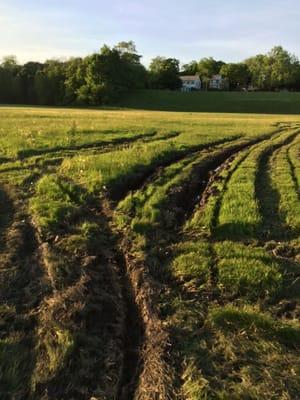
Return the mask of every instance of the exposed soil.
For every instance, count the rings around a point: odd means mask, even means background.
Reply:
[[[29,217],[26,213],[26,204],[18,199],[18,193],[8,186],[1,193],[4,208],[2,216],[2,226],[0,282],[0,299],[5,308],[0,310],[1,332],[0,339],[8,341],[20,336],[20,339],[15,346],[20,346],[20,351],[24,352],[23,357],[27,355],[26,363],[19,361],[21,366],[18,372],[20,391],[19,398],[27,398],[30,388],[30,378],[33,366],[35,341],[36,339],[35,332],[37,324],[36,314],[41,301],[48,291],[48,283],[44,273],[39,246],[35,231]],[[10,398],[7,389],[9,382],[0,385],[0,393],[2,398]],[[12,309],[11,317],[6,319],[6,309]],[[3,351],[8,351],[4,346]]]

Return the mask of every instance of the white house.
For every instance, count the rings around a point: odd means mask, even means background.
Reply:
[[[218,74],[217,75],[213,75],[209,82],[209,89],[218,90],[227,89],[228,87],[228,80],[222,77],[222,75]]]
[[[181,76],[180,78],[182,82],[182,91],[187,92],[194,90],[201,90],[201,81],[198,75],[188,75],[186,76]]]

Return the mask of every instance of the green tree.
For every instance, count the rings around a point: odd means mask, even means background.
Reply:
[[[133,41],[127,42],[121,42],[116,45],[113,49],[117,50],[120,56],[122,66],[120,72],[122,81],[125,85],[128,90],[137,89],[141,89],[146,87],[147,79],[147,72],[145,68],[141,63],[142,56],[137,53],[136,47]]]
[[[149,68],[150,72],[150,84],[152,88],[159,89],[166,89],[175,90],[180,88],[182,84],[179,75],[179,60],[172,58],[166,58],[158,56],[152,60]]]
[[[217,61],[211,57],[207,58],[205,58],[201,59],[198,63],[198,72],[202,82],[203,82],[205,88],[208,89],[209,82],[212,76],[219,73],[221,68],[225,63],[222,61]]]
[[[145,87],[146,83],[146,69],[141,65],[140,60],[141,56],[136,53],[134,42],[121,42],[113,48],[107,46],[103,46],[100,52],[92,55],[84,59],[84,68],[85,74],[83,83],[77,91],[77,97],[80,102],[91,104],[104,104],[114,102],[123,94],[130,90]]]
[[[250,73],[249,69],[247,65],[243,63],[228,63],[230,64],[225,64],[222,66],[220,70],[220,74],[224,77],[228,79],[230,88],[232,90],[241,89],[246,86],[247,86],[250,80]]]
[[[66,104],[70,104],[78,102],[78,97],[80,89],[85,83],[86,68],[86,64],[82,58],[72,58],[66,63],[65,72],[65,83],[64,81],[65,89],[65,100],[64,100]]]
[[[183,65],[182,68],[181,74],[184,75],[197,75],[198,73],[198,62],[196,61],[191,61],[190,63],[186,64]]]
[[[280,46],[276,46],[268,53],[268,57],[271,71],[270,78],[271,88],[291,88],[296,81],[296,76],[299,64],[299,60],[295,56],[291,54]]]
[[[60,105],[64,104],[65,92],[65,88],[64,84],[65,80],[65,64],[57,60],[48,60],[44,65],[43,69],[37,71],[34,84],[38,104],[45,105]]]
[[[18,102],[26,104],[37,104],[37,97],[35,87],[35,77],[37,73],[43,69],[43,64],[36,62],[28,62],[21,67],[16,77],[16,81],[18,93]]]
[[[253,85],[262,90],[273,90],[285,88],[293,89],[297,87],[297,83],[299,80],[299,60],[294,56],[280,46],[275,46],[267,55],[259,55],[250,58],[245,61],[249,69],[251,76],[251,81]]]
[[[245,62],[250,72],[251,78],[251,84],[255,87],[261,90],[266,90],[271,87],[270,86],[270,67],[267,56],[261,54],[254,57],[248,58]]]
[[[16,77],[20,69],[15,56],[5,56],[0,66],[0,102],[5,103],[16,103],[18,100],[18,90],[17,81]]]

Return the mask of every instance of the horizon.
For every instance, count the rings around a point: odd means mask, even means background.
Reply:
[[[281,1],[255,0],[241,4],[236,0],[230,0],[225,4],[219,0],[213,0],[208,4],[194,0],[189,0],[183,4],[169,7],[166,0],[140,3],[136,0],[127,0],[125,4],[119,0],[112,0],[108,7],[103,7],[105,1],[88,0],[84,6],[77,0],[54,0],[50,4],[29,0],[24,8],[20,0],[11,0],[0,4],[0,35],[8,38],[1,44],[0,57],[15,55],[21,64],[30,61],[44,62],[47,58],[66,59],[73,57],[82,57],[98,51],[105,44],[113,46],[119,42],[133,40],[136,45],[138,53],[142,55],[142,63],[148,66],[152,58],[160,55],[179,59],[182,64],[205,57],[210,57],[227,62],[239,62],[251,56],[267,52],[276,45],[280,45],[296,56],[300,56],[300,45],[297,39],[300,33],[298,21],[300,14],[300,4],[294,0]]]

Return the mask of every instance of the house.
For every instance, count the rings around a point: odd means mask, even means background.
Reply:
[[[195,90],[201,90],[201,81],[198,75],[187,75],[185,76],[181,76],[180,78],[182,82],[182,91],[187,92]]]
[[[213,75],[211,79],[209,81],[209,89],[216,90],[223,90],[228,89],[229,84],[227,79],[222,77],[222,75],[218,74],[217,75]]]

